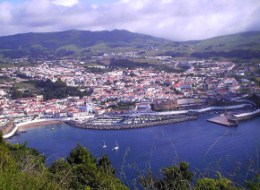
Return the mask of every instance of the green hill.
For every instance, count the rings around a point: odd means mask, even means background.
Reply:
[[[212,38],[195,42],[193,45],[194,50],[199,51],[212,51],[210,50],[217,51],[228,51],[237,49],[252,50],[259,50],[260,48],[260,33],[259,31],[257,32],[248,32],[235,34],[222,36]]]
[[[187,42],[190,48],[190,53],[192,56],[204,58],[213,57],[239,58],[246,59],[250,59],[255,58],[260,59],[260,34],[259,30],[254,32],[247,32],[235,34],[216,37],[204,40],[189,42]]]
[[[85,31],[71,30],[70,31],[43,33],[32,33],[18,34],[10,36],[0,37],[0,57],[6,58],[35,57],[51,58],[68,56],[85,57],[93,55],[98,55],[104,52],[118,51],[141,50],[148,49],[152,50],[156,49],[160,50],[152,52],[160,55],[171,55],[175,57],[184,57],[207,58],[221,57],[228,58],[251,59],[260,59],[260,31],[241,33],[230,35],[221,36],[209,39],[196,41],[175,42],[142,34],[134,33],[124,30],[102,31]],[[151,51],[146,53],[151,53]]]
[[[106,52],[112,49],[128,50],[135,49],[160,48],[158,47],[172,46],[174,43],[170,41],[141,34],[133,33],[124,30],[102,31],[95,32],[89,31],[82,31],[73,30],[69,31],[60,32],[44,33],[29,33],[13,35],[12,36],[0,37],[0,52],[3,57],[10,57],[12,58],[26,56],[36,57],[39,56],[51,56],[49,55],[61,56],[87,54],[91,52],[104,51]]]

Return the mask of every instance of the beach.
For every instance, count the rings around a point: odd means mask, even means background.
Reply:
[[[18,131],[20,132],[25,131],[29,129],[35,128],[36,127],[40,127],[48,125],[58,124],[62,124],[64,123],[63,121],[55,120],[52,120],[48,121],[41,121],[33,123],[25,124],[19,126]]]

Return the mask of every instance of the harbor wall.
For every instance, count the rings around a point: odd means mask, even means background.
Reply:
[[[239,121],[247,120],[255,117],[260,116],[260,109],[258,109],[252,112],[249,112],[240,114],[234,115]]]
[[[182,118],[179,118],[171,119],[167,120],[159,121],[143,123],[135,124],[131,124],[113,125],[94,125],[83,123],[79,123],[73,120],[65,121],[65,123],[71,126],[81,128],[87,129],[104,130],[112,130],[127,129],[131,129],[147,127],[158,126],[170,124],[180,122],[192,120],[196,120],[197,118],[197,116],[186,116]]]

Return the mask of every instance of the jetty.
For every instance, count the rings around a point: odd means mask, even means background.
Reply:
[[[214,117],[207,120],[207,121],[218,124],[230,127],[237,126],[238,124],[238,120],[235,118],[231,116],[221,115],[220,116]]]
[[[240,121],[247,120],[255,117],[260,116],[260,109],[258,109],[256,110],[251,112],[243,113],[235,115],[234,116]]]
[[[230,114],[232,113],[227,114],[223,114],[219,116],[214,117],[207,120],[207,121],[218,124],[230,127],[237,126],[239,123],[239,121],[247,120],[255,117],[260,116],[260,109],[257,109],[257,110],[250,112],[238,114]]]

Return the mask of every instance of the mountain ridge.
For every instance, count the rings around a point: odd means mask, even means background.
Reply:
[[[98,31],[70,30],[65,31],[40,33],[23,33],[0,37],[0,56],[7,58],[14,58],[26,56],[32,57],[59,56],[57,57],[68,56],[75,56],[89,54],[95,52],[120,51],[138,50],[147,49],[157,49],[165,51],[167,55],[190,56],[195,57],[199,53],[199,57],[226,56],[225,54],[229,52],[247,52],[244,54],[250,54],[249,58],[260,58],[260,37],[260,31],[245,32],[220,36],[203,40],[198,40],[179,42],[151,36],[145,34],[133,33],[126,30]],[[236,53],[232,53],[232,57],[237,57]]]

